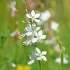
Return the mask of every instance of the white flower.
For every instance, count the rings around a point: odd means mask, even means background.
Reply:
[[[16,68],[16,64],[14,63],[12,63],[12,67],[15,68]]]
[[[26,26],[24,31],[26,32],[21,36],[26,36],[24,35],[28,36],[32,36],[30,35],[35,36],[36,35],[38,30],[40,30],[40,27],[36,27],[36,24],[31,24],[33,25],[29,24],[28,23],[27,28]]]
[[[61,62],[61,58],[59,57],[55,59],[55,62],[60,64]],[[66,64],[68,64],[68,59],[67,61],[66,57],[63,58],[63,63]]]
[[[51,26],[51,28],[53,31],[57,31],[59,26],[59,24],[54,21],[52,21]]]
[[[35,13],[34,9],[33,11],[32,9],[31,14],[27,13],[26,16],[27,18],[31,18],[33,20],[37,22],[40,22],[40,20],[36,18],[39,18],[40,17],[40,13],[36,14]]]
[[[46,56],[44,56],[48,53],[45,51],[41,52],[39,48],[36,47],[35,51],[37,58],[36,56],[36,60],[42,60],[47,61]]]
[[[48,53],[45,51],[41,52],[39,48],[36,48],[34,53],[31,53],[33,54],[29,56],[30,61],[28,63],[29,65],[33,64],[36,60],[38,61],[42,60],[47,61],[46,56],[44,56]]]
[[[41,13],[40,20],[43,22],[47,21],[51,16],[51,14],[48,10],[46,11]]]
[[[61,50],[59,44],[57,44],[54,46],[54,50],[59,53],[61,52]],[[67,49],[63,46],[62,45],[62,50],[65,51]]]
[[[37,36],[38,41],[42,41],[41,40],[46,38],[46,35],[43,35],[43,31],[41,30],[37,33],[36,37]]]

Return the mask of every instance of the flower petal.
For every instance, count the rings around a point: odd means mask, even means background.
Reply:
[[[37,57],[36,60],[42,60],[42,58],[41,57]]]
[[[61,62],[61,58],[59,57],[55,59],[55,62],[60,64]]]
[[[41,56],[44,61],[48,61],[47,60],[45,56]]]
[[[65,57],[63,58],[64,64],[68,64],[68,61]]]
[[[31,12],[32,17],[35,17],[35,11],[33,9]]]
[[[36,49],[35,49],[37,53],[41,53],[40,49],[36,47]]]
[[[38,38],[33,38],[32,40],[32,44],[33,43],[37,42]]]
[[[32,18],[33,17],[29,14],[26,14],[27,19],[28,18]]]
[[[26,33],[24,34],[28,36],[32,35],[32,32],[28,32]]]
[[[40,30],[40,27],[36,27],[36,31]]]
[[[43,32],[41,29],[38,33],[39,37],[40,36],[44,33]]]
[[[36,24],[34,24],[36,23],[32,24],[32,30],[35,30],[36,28]]]
[[[41,21],[38,19],[32,19],[34,20],[38,23]]]
[[[47,53],[48,52],[44,51],[43,50],[42,55],[46,55]]]
[[[51,28],[53,31],[57,31],[59,26],[59,24],[53,21],[52,20]]]
[[[42,35],[41,37],[40,35],[40,39],[45,39],[46,37],[46,35]]]
[[[36,13],[34,18],[39,18],[40,17],[40,13],[37,14]]]
[[[29,65],[33,64],[35,60],[32,60],[28,62]]]

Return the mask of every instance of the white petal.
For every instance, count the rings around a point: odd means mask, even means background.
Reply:
[[[48,20],[51,16],[51,13],[48,11],[44,11],[46,12],[41,13],[41,17],[40,18],[43,22]]]
[[[44,61],[48,61],[47,60],[45,56],[42,56],[42,58]]]
[[[41,53],[40,49],[36,47],[36,49],[35,49],[37,53]]]
[[[32,26],[36,27],[36,24],[34,23],[33,22]]]
[[[33,9],[31,12],[32,17],[35,17],[35,11]]]
[[[38,33],[39,37],[40,36],[44,33],[43,32],[41,29]]]
[[[46,35],[43,35],[39,38],[41,39],[45,39],[46,37]]]
[[[41,57],[37,57],[36,60],[42,60],[42,58]]]
[[[40,27],[36,27],[36,31],[40,30]]]
[[[32,40],[32,44],[33,43],[37,42],[38,38],[33,38]]]
[[[35,60],[32,60],[28,62],[29,65],[33,64]]]
[[[36,14],[34,18],[39,18],[40,17],[40,13]]]
[[[28,36],[32,35],[32,32],[28,32],[26,33],[24,34]]]
[[[38,19],[32,19],[39,23],[41,21]]]
[[[68,60],[64,57],[63,60],[64,64],[68,64]]]
[[[12,67],[15,68],[16,68],[16,64],[14,63],[12,63]]]
[[[23,42],[23,46],[24,44],[27,45],[31,44],[31,40],[27,40]]]
[[[43,50],[42,55],[46,55],[47,53],[48,52],[44,51]]]
[[[33,17],[29,14],[26,14],[27,19],[28,18],[32,18]]]
[[[36,24],[32,24],[32,30],[35,30],[36,28]]]
[[[31,25],[32,24],[27,24],[27,27],[24,29],[27,31],[31,31],[32,30]]]
[[[60,64],[61,62],[61,58],[59,57],[55,59],[55,62]]]
[[[57,31],[59,26],[59,24],[53,21],[52,20],[51,28],[52,30]]]

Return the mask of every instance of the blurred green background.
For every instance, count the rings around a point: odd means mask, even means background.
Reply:
[[[10,5],[11,0],[0,0],[0,70],[15,70],[11,67],[11,63],[13,62],[17,64],[19,64],[26,65],[29,60],[27,57],[28,57],[27,54],[28,54],[32,51],[31,50],[30,51],[31,47],[27,47],[25,49],[22,42],[24,41],[21,40],[14,40],[14,38],[10,37],[10,33],[15,30],[15,18],[14,20],[11,16],[11,10],[8,5],[9,3]],[[58,22],[60,26],[59,29],[59,33],[60,39],[61,39],[63,44],[66,48],[66,52],[69,56],[70,54],[70,0],[43,0],[43,2],[45,5],[46,9],[49,9],[50,8],[54,10],[55,12],[54,20]],[[27,24],[23,23],[22,24],[22,20],[25,20],[25,11],[24,0],[23,1],[21,0],[16,0],[17,5],[16,6],[18,10],[18,20],[20,24],[19,25],[17,28],[20,32],[22,35],[25,25]],[[54,59],[56,55],[55,53],[54,56],[53,55],[50,59],[50,70],[60,70],[60,65],[55,63],[54,60]],[[39,67],[38,62],[35,62],[32,66],[32,70],[39,70]],[[47,68],[47,62],[42,62],[42,70],[47,70],[48,66]],[[64,70],[70,70],[70,63],[66,65],[64,65]],[[46,49],[46,45],[41,45],[43,44],[39,45],[40,46],[44,47],[41,49],[44,50]],[[38,11],[39,9],[39,11],[43,9],[39,8],[41,7],[37,8]],[[69,57],[69,62],[70,60],[70,55]],[[24,52],[27,51],[27,53]],[[32,50],[34,49],[33,47]]]

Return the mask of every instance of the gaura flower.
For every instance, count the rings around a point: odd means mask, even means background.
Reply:
[[[44,56],[48,53],[46,51],[42,51],[42,53],[39,48],[36,47],[35,51],[37,58],[36,56],[36,60],[42,60],[47,61],[46,56]]]
[[[59,24],[54,21],[52,21],[51,26],[51,28],[53,31],[57,31],[59,26]]]
[[[34,54],[33,52],[32,55],[29,56],[30,61],[28,63],[29,65],[33,64],[36,60],[38,61],[42,60],[47,61],[46,56],[44,56],[48,53],[45,51],[41,52],[39,48],[36,47]]]
[[[51,16],[51,14],[49,10],[46,11],[41,13],[40,19],[42,23],[48,20]]]
[[[40,21],[39,19],[36,19],[40,17],[40,13],[37,13],[37,15],[33,9],[31,12],[31,14],[27,13],[26,16],[27,18],[31,18],[33,20],[37,22],[41,22]]]
[[[38,30],[40,30],[40,27],[37,27],[36,24],[32,24],[31,26],[31,24],[27,24],[27,28],[26,26],[24,31],[26,32],[21,36],[26,36],[24,35],[29,36],[31,35],[34,36],[36,35]]]
[[[30,66],[26,65],[27,66],[17,65],[16,70],[30,70]]]
[[[64,55],[63,60],[64,65],[65,64],[68,64],[68,61],[66,57]],[[61,58],[59,57],[55,59],[55,62],[61,64]]]
[[[54,47],[54,49],[57,53],[61,53],[61,49],[59,45],[60,44],[56,44]],[[65,51],[67,49],[63,46],[62,45],[62,50]]]
[[[40,41],[46,38],[46,35],[43,35],[43,31],[41,29],[39,32],[38,30],[37,36],[36,34],[38,41]]]

